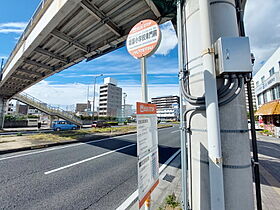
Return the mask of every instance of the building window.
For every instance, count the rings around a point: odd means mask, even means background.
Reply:
[[[258,105],[261,105],[262,104],[261,97],[262,99],[262,95],[261,94],[257,96],[258,101]]]
[[[274,73],[274,66],[273,68],[269,70],[269,72],[270,76],[274,75],[275,71]]]
[[[259,85],[259,81],[257,81],[256,84],[257,87]]]
[[[280,86],[278,85],[275,87],[276,91],[276,96],[278,100],[280,97]]]
[[[264,83],[265,77],[266,76],[262,76],[261,78],[261,82]]]
[[[263,102],[266,103],[268,102],[268,91],[266,91],[263,95]]]
[[[276,88],[272,88],[271,91],[271,99],[274,100],[276,99]]]

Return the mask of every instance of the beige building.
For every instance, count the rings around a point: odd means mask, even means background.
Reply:
[[[120,115],[121,115],[122,109],[122,88],[118,87],[117,86],[117,82],[115,79],[108,77],[109,78],[104,78],[104,85],[100,85],[99,105],[99,116],[107,116],[116,117]]]

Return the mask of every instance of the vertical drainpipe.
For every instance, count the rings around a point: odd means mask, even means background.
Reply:
[[[178,51],[179,73],[179,78],[180,86],[179,84],[180,90],[179,88],[180,100],[180,125],[181,147],[181,167],[182,193],[182,208],[183,210],[187,210],[188,208],[188,203],[187,182],[187,164],[186,137],[186,133],[185,124],[183,111],[184,113],[183,104],[183,100],[182,87],[184,66],[183,55],[183,46],[182,39],[183,41],[182,30],[182,15],[181,0],[177,0],[177,27],[178,47]]]
[[[211,34],[209,0],[199,0],[199,7],[201,32],[202,46],[203,51],[202,53],[205,90],[206,105],[207,127],[208,147],[209,169],[210,193],[210,200],[211,210],[225,210],[224,193],[223,170],[221,145],[220,126],[218,106],[217,88],[216,81],[215,67],[214,58],[214,52],[212,44],[212,34]]]

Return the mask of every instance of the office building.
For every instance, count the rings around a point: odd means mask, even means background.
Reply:
[[[75,111],[76,115],[88,115],[90,113],[91,107],[90,101],[87,102],[89,103],[78,103],[77,102]]]
[[[253,79],[255,87],[255,92],[257,100],[256,99],[257,105],[257,107],[260,107],[261,105],[277,99],[280,99],[280,77],[279,73],[280,63],[280,46],[274,53],[261,68],[254,76]]]
[[[157,108],[157,116],[159,120],[164,120],[162,121],[171,120],[178,120],[179,118],[179,97],[177,96],[165,96],[163,97],[158,97],[152,98],[152,104],[156,104]]]
[[[118,87],[117,86],[117,82],[115,79],[108,77],[109,78],[104,78],[104,84],[100,86],[99,105],[99,116],[105,116],[116,117],[121,115],[122,111],[122,88]]]

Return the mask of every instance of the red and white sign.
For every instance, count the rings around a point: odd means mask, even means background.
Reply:
[[[157,124],[156,105],[152,104],[143,103],[137,102],[137,145],[138,167],[138,180],[139,202],[139,209],[143,205],[145,201],[149,196],[158,184],[159,182],[159,174],[158,151],[158,139]]]
[[[157,49],[160,43],[161,39],[161,33],[160,29],[158,25],[155,21],[147,19],[148,20],[145,20],[141,21],[132,28],[127,38],[127,40],[126,44],[128,52],[134,57],[138,59],[152,55]]]

